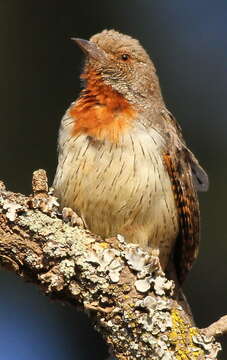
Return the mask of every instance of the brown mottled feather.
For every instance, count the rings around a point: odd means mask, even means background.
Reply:
[[[164,162],[168,171],[172,184],[179,215],[180,231],[176,244],[174,252],[174,258],[179,281],[182,284],[187,274],[191,269],[192,265],[198,254],[199,242],[199,233],[200,219],[199,206],[197,197],[197,193],[194,186],[192,176],[190,165],[186,160],[183,154],[172,154],[168,153],[164,155]]]
[[[184,140],[180,126],[172,114],[165,108],[162,112],[162,116],[164,121],[162,130],[166,139],[167,147],[164,151],[164,161],[172,183],[174,194],[179,216],[180,231],[176,243],[173,256],[175,261],[176,269],[180,283],[183,283],[195,260],[198,254],[199,249],[200,231],[200,215],[197,191],[207,191],[209,184],[208,176],[200,165],[192,152],[188,148]]]

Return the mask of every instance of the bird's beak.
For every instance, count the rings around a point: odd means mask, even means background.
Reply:
[[[100,61],[104,59],[105,57],[105,52],[99,47],[94,43],[90,41],[79,38],[71,38],[82,50],[86,55],[98,61]]]

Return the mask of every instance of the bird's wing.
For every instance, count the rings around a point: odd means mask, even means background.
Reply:
[[[198,161],[194,155],[189,149],[185,147],[185,153],[191,167],[192,174],[194,183],[195,186],[197,191],[201,191],[203,192],[208,190],[209,186],[209,180],[208,176],[205,171],[200,165]]]
[[[168,125],[171,129],[177,139],[178,145],[185,153],[185,157],[186,157],[188,162],[190,165],[192,172],[193,180],[195,187],[197,191],[207,191],[209,186],[209,181],[208,176],[205,171],[200,165],[198,161],[194,155],[187,147],[182,134],[182,130],[181,127],[174,117],[171,113],[171,112],[166,109],[161,113],[164,119],[164,120]]]
[[[206,173],[199,164],[193,153],[187,148],[183,138],[180,126],[170,112],[165,112],[165,119],[168,125],[166,129],[169,129],[166,139],[168,146],[167,145],[168,150],[163,153],[164,162],[171,180],[179,216],[180,230],[174,251],[174,259],[177,273],[180,284],[184,281],[188,273],[191,269],[192,265],[198,254],[200,233],[200,215],[197,191],[206,191],[208,188],[208,177]]]
[[[187,274],[191,269],[192,265],[198,254],[200,231],[200,217],[198,200],[192,176],[190,164],[184,161],[178,153],[178,156],[166,152],[163,156],[164,162],[171,180],[179,216],[180,231],[177,239],[174,251],[174,260],[179,281],[181,284],[185,279]]]

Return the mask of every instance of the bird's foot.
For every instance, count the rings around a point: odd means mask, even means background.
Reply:
[[[62,211],[62,217],[64,221],[65,222],[69,224],[74,227],[74,226],[78,226],[85,229],[86,227],[86,225],[82,218],[75,212],[70,208],[66,207],[64,207]]]

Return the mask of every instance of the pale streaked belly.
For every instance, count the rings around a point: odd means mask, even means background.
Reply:
[[[136,137],[133,133],[125,135],[121,145],[96,143],[84,135],[80,135],[76,138],[67,138],[64,134],[64,151],[60,154],[58,167],[54,182],[54,186],[62,207],[70,207],[83,218],[87,226],[91,231],[104,237],[109,237],[118,234],[124,235],[127,241],[140,244],[140,246],[160,251],[161,263],[165,266],[168,259],[178,233],[178,217],[170,180],[162,161],[158,144],[161,140],[160,136],[154,130],[149,134],[136,131]]]

